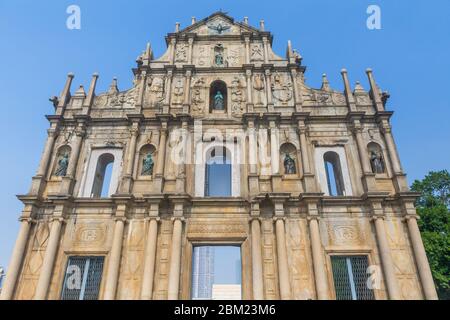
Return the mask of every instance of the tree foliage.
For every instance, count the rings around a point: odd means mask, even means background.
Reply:
[[[416,205],[418,213],[420,217],[419,224],[423,241],[440,299],[450,299],[450,218],[450,174],[446,169],[438,172],[431,172],[422,180],[417,180],[412,184],[411,191],[421,192],[421,196],[417,201]]]

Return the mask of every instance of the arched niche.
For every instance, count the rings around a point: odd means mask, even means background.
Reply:
[[[66,176],[71,154],[71,147],[68,145],[64,145],[60,147],[59,147],[56,155],[52,172],[52,175],[57,177],[61,177]]]
[[[209,93],[210,98],[209,109],[210,113],[227,113],[228,100],[227,87],[225,82],[221,80],[217,80],[212,82],[210,86],[210,95]]]
[[[383,151],[380,145],[374,142],[370,142],[367,147],[369,160],[370,162],[371,168],[373,173],[378,174],[382,174],[386,173],[386,163],[384,159]]]
[[[291,143],[288,142],[283,144],[280,147],[280,166],[281,170],[284,175],[297,175],[299,171],[298,162],[299,164],[297,156],[298,155],[296,147]]]
[[[332,151],[328,151],[323,155],[325,169],[327,180],[328,192],[330,196],[341,196],[345,195],[345,187],[340,158],[337,153]]]
[[[141,178],[151,178],[155,172],[156,158],[156,149],[154,145],[150,144],[145,144],[140,148],[139,152],[138,161],[137,176]]]

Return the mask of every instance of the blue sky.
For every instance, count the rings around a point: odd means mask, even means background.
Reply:
[[[327,73],[332,87],[342,89],[340,68],[347,67],[352,85],[358,80],[368,89],[365,68],[371,67],[381,88],[392,93],[387,109],[394,110],[393,129],[403,165],[410,182],[425,175],[430,170],[449,169],[450,107],[448,94],[450,87],[450,18],[450,0],[421,1],[337,0],[248,1],[240,0],[150,1],[96,0],[49,1],[0,0],[0,101],[3,115],[0,128],[2,156],[0,160],[1,179],[0,184],[0,266],[7,265],[18,230],[18,218],[23,206],[14,196],[27,192],[41,156],[48,126],[44,115],[53,113],[48,97],[60,94],[67,72],[75,72],[73,91],[81,83],[87,88],[92,72],[99,72],[100,76],[97,92],[106,90],[114,76],[118,77],[120,90],[130,87],[136,58],[150,41],[157,57],[165,51],[164,35],[174,30],[175,21],[183,26],[190,24],[191,15],[201,19],[222,8],[238,21],[247,15],[251,24],[257,26],[260,19],[265,19],[266,29],[274,34],[274,51],[284,56],[287,40],[292,40],[293,46],[304,56],[303,64],[307,66],[307,84],[319,88],[322,73]],[[371,3],[381,6],[382,29],[371,31],[366,28],[366,9]],[[66,9],[71,3],[81,7],[81,30],[67,30],[66,25]]]

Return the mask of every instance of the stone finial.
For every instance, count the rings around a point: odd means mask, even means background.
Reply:
[[[84,106],[86,107],[90,107],[92,104],[95,94],[95,90],[97,81],[99,77],[99,75],[96,71],[95,73],[93,73],[88,93],[87,98],[84,102]]]
[[[176,22],[175,27],[175,33],[178,33],[180,29],[180,23],[178,22]]]
[[[356,81],[355,87],[353,92],[354,94],[363,93],[363,94],[367,92],[365,90],[359,81]]]
[[[384,106],[382,102],[380,90],[374,78],[372,69],[367,67],[366,71],[371,89],[371,94],[376,106],[377,111],[384,111]]]
[[[119,91],[117,83],[117,79],[118,78],[114,77],[110,86],[108,93],[111,94],[118,93]]]
[[[144,55],[144,59],[143,57],[144,62],[148,62],[149,63],[153,57],[153,54],[151,46],[149,42],[148,41]]]
[[[246,17],[244,17],[243,23],[247,25],[248,25],[248,21],[249,22],[247,15]]]
[[[62,107],[61,108],[65,107],[65,106],[67,102],[70,98],[70,90],[74,75],[71,71],[67,74],[67,78],[63,91],[62,91],[58,100],[58,107]]]
[[[321,90],[328,91],[330,91],[331,90],[329,82],[327,78],[327,74],[326,76],[325,72],[322,76],[322,83]]]
[[[260,21],[260,31],[265,31],[265,22],[262,18]]]
[[[86,97],[86,93],[85,92],[83,84],[82,86],[81,84],[75,93],[74,96],[79,97]]]
[[[196,17],[192,16],[194,17],[191,17],[191,25],[194,25],[196,22]]]

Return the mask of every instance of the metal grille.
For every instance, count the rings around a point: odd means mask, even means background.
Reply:
[[[373,290],[369,289],[367,285],[367,281],[369,276],[367,272],[368,264],[367,256],[332,256],[331,258],[333,273],[333,278],[335,287],[336,297],[337,300],[374,300]]]
[[[61,295],[61,300],[97,300],[99,292],[103,268],[104,257],[70,257],[67,265],[66,272]]]

